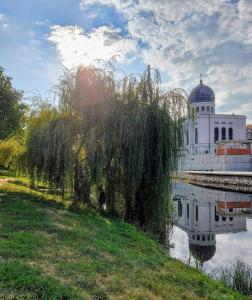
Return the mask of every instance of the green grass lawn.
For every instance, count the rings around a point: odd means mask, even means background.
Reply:
[[[110,219],[88,211],[68,208],[57,202],[49,201],[44,194],[31,190],[20,181],[6,182],[0,178],[0,299],[124,299],[219,299],[248,299],[228,289],[199,272],[169,257],[164,247],[133,226],[116,219]]]

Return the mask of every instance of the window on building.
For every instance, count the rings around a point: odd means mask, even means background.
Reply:
[[[222,140],[226,140],[226,129],[224,126],[222,129]]]
[[[199,107],[197,107],[196,110],[197,114],[199,111]]]
[[[182,217],[183,209],[181,201],[179,199],[178,204],[178,216],[181,217]]]
[[[230,127],[228,132],[229,134],[229,140],[233,140],[233,129],[231,128]]]
[[[202,235],[202,241],[205,241],[205,235]]]
[[[189,133],[187,129],[186,134],[186,145],[189,145]]]
[[[207,112],[210,112],[210,108],[211,107],[207,106]]]
[[[196,211],[195,218],[197,222],[198,220],[198,205],[196,205]]]
[[[197,239],[199,242],[200,238],[200,235],[197,235]]]
[[[211,111],[213,114],[214,110],[213,107],[211,107]]]
[[[201,108],[202,113],[203,112],[205,111],[205,107],[203,105]]]
[[[187,203],[187,219],[189,219],[189,203]]]
[[[214,142],[216,143],[219,139],[219,128],[217,127],[215,127],[214,132]]]
[[[216,205],[215,208],[215,221],[218,222],[219,221],[219,217],[216,212]]]
[[[195,128],[195,144],[198,144],[198,130],[199,129]]]

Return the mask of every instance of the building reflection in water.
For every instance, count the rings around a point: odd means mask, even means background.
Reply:
[[[175,225],[187,233],[189,246],[189,263],[191,263],[191,258],[195,259],[196,267],[203,267],[204,262],[211,260],[215,254],[216,250],[216,234],[234,233],[246,231],[246,217],[251,215],[252,194],[245,194],[229,192],[219,190],[209,189],[182,183],[175,183],[173,187],[173,197],[172,197],[175,209]]]

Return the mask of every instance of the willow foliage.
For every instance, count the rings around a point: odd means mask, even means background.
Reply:
[[[27,167],[30,173],[32,180],[36,179],[46,181],[53,187],[60,188],[63,193],[65,186],[65,179],[66,173],[71,162],[71,126],[69,126],[70,120],[59,115],[55,110],[47,108],[42,110],[39,115],[32,118],[28,133],[27,144],[27,153],[28,163]]]
[[[127,221],[138,225],[142,228],[159,234],[165,228],[164,224],[169,212],[169,196],[171,172],[176,169],[177,164],[178,152],[182,144],[183,131],[182,126],[187,107],[186,95],[180,90],[175,90],[169,93],[161,93],[159,87],[159,76],[157,72],[152,75],[149,67],[139,81],[134,77],[127,78],[119,85],[120,89],[115,92],[106,102],[107,108],[103,115],[104,119],[101,123],[97,122],[91,131],[89,150],[92,169],[92,173],[96,176],[96,182],[103,180],[107,196],[107,208],[112,213],[116,213],[119,199],[123,199],[124,208],[123,215]]]
[[[17,133],[10,136],[4,140],[0,142],[0,165],[10,169],[20,169],[22,164],[22,159],[25,152],[25,146],[24,139],[22,134]]]
[[[174,90],[168,93],[161,92],[159,73],[148,68],[142,76],[135,77],[130,76],[120,80],[115,79],[114,73],[92,68],[79,68],[76,74],[66,73],[60,81],[59,88],[59,108],[45,107],[35,114],[31,121],[28,133],[27,144],[27,167],[32,179],[41,179],[48,182],[50,186],[60,188],[63,195],[66,190],[72,191],[76,200],[89,201],[91,190],[96,197],[96,201],[99,201],[101,190],[106,196],[106,208],[108,212],[122,216],[128,221],[138,225],[142,228],[160,234],[164,228],[164,224],[169,212],[169,195],[171,172],[176,168],[179,148],[182,144],[182,124],[187,108],[186,96],[182,90]]]

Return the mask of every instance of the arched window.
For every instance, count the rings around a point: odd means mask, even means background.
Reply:
[[[198,130],[199,129],[195,128],[195,144],[198,144]]]
[[[187,129],[186,134],[186,144],[188,147],[189,143],[189,133]]]
[[[199,110],[199,107],[196,107],[196,111],[198,114]]]
[[[214,110],[213,107],[211,107],[211,111],[213,114]]]
[[[207,106],[207,112],[210,112],[210,108],[211,107]]]
[[[214,130],[214,142],[216,143],[219,139],[219,129],[217,126]]]
[[[196,205],[196,211],[195,218],[197,222],[198,220],[198,205]]]
[[[228,132],[229,136],[229,140],[233,140],[233,129],[231,128],[230,127]]]
[[[187,219],[189,219],[189,203],[187,203]]]
[[[203,112],[205,111],[205,107],[203,105],[201,108],[202,113]]]
[[[222,130],[222,140],[226,140],[226,128],[223,127]]]

